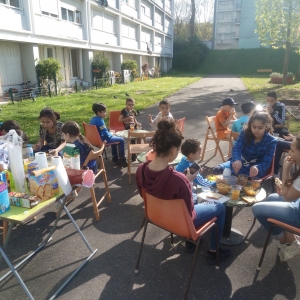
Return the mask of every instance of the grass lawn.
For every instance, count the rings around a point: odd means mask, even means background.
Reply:
[[[1,121],[12,119],[16,121],[20,124],[22,130],[29,136],[31,144],[37,142],[39,134],[39,122],[38,117],[41,110],[46,107],[50,107],[61,114],[61,121],[64,122],[71,120],[76,121],[81,127],[82,121],[89,122],[93,115],[92,108],[92,104],[96,102],[103,102],[107,107],[108,112],[111,110],[122,110],[125,106],[126,92],[135,99],[136,104],[135,109],[140,110],[152,105],[182,88],[202,78],[198,74],[182,73],[176,73],[174,72],[161,78],[131,83],[124,85],[120,85],[116,84],[111,87],[87,91],[81,93],[67,94],[62,96],[50,97],[38,97],[35,102],[27,100],[2,105],[1,117]],[[118,97],[115,100],[114,96]]]
[[[254,99],[259,103],[265,103],[266,95],[269,91],[273,90],[277,92],[278,98],[279,100],[284,99],[292,100],[293,99],[300,99],[300,82],[284,86],[280,84],[269,83],[270,79],[267,75],[259,75],[255,76],[241,76],[244,83],[249,92],[253,95]],[[289,130],[293,133],[300,133],[300,122],[294,120],[296,119],[291,118],[289,126]]]

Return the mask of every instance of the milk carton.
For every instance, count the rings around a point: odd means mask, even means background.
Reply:
[[[70,168],[80,170],[80,151],[74,144],[68,143],[67,143],[63,150],[63,163],[65,167],[66,168]]]

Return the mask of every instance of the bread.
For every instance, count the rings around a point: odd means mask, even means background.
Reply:
[[[241,199],[247,203],[250,204],[252,204],[256,202],[256,198],[251,196],[243,196]]]
[[[44,187],[43,186],[39,186],[37,190],[37,194],[36,192],[37,197],[41,200],[43,200],[44,194]]]
[[[43,200],[46,200],[51,198],[52,196],[52,188],[51,184],[45,184],[44,187],[44,195]]]
[[[282,183],[280,179],[278,178],[276,178],[275,181],[275,185],[279,188],[281,189],[282,187]]]
[[[214,193],[210,192],[211,193],[206,194],[206,198],[210,198],[213,199],[218,200],[223,196],[218,193]]]

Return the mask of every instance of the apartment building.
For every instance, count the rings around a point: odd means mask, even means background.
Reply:
[[[213,49],[219,50],[228,49],[255,48],[260,48],[260,42],[258,36],[255,32],[256,27],[255,14],[256,9],[255,4],[255,0],[215,0],[214,23],[214,32]]]
[[[143,64],[147,61],[152,68],[158,63],[163,71],[168,71],[172,68],[173,45],[173,0],[36,0],[0,0],[0,96],[10,87],[20,88],[19,84],[30,79],[31,83],[37,83],[35,68],[36,61],[51,57],[58,59],[62,65],[61,74],[64,84],[70,85],[77,81],[92,81],[91,60],[96,52],[103,52],[110,62],[111,70],[120,71],[122,61],[126,59],[133,59],[137,61],[140,71]]]

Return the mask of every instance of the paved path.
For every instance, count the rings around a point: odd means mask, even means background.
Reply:
[[[106,165],[113,203],[101,205],[101,222],[95,222],[88,189],[83,190],[78,198],[68,206],[72,214],[93,248],[98,248],[96,255],[61,293],[57,299],[89,299],[172,300],[181,299],[192,260],[192,255],[185,253],[183,245],[177,237],[175,249],[171,247],[169,234],[149,224],[146,242],[142,256],[139,275],[133,273],[141,238],[140,226],[144,215],[142,200],[137,193],[135,184],[129,186],[125,168],[121,169],[107,161]],[[209,238],[205,237],[198,259],[191,285],[189,299],[234,299],[238,300],[267,299],[300,299],[300,289],[299,260],[288,264],[278,262],[276,242],[272,241],[269,247],[260,273],[256,277],[256,268],[267,232],[256,223],[244,243],[232,248],[232,259],[222,264],[219,270],[205,264],[205,253],[208,248]],[[81,243],[67,217],[63,217],[51,243],[20,271],[35,299],[48,299],[58,286],[57,282],[62,283],[65,278],[80,262],[86,253],[86,249]],[[184,133],[185,136],[203,139],[206,130],[205,115],[214,115],[224,97],[231,96],[239,103],[250,99],[241,80],[235,77],[212,76],[203,79],[183,89],[169,97],[172,104],[172,114],[177,118],[187,116]],[[10,245],[13,249],[8,256],[16,263],[40,243],[55,217],[55,208],[53,207],[26,226],[19,226],[14,229]],[[250,207],[234,211],[233,227],[237,228],[246,235],[250,229],[253,219]],[[14,279],[4,281],[0,286],[1,299],[25,299],[24,293]],[[147,127],[146,115],[157,113],[157,104],[140,113],[139,120]],[[219,158],[215,158],[206,165],[211,166],[218,164]],[[96,192],[99,198],[103,185],[99,183]]]

